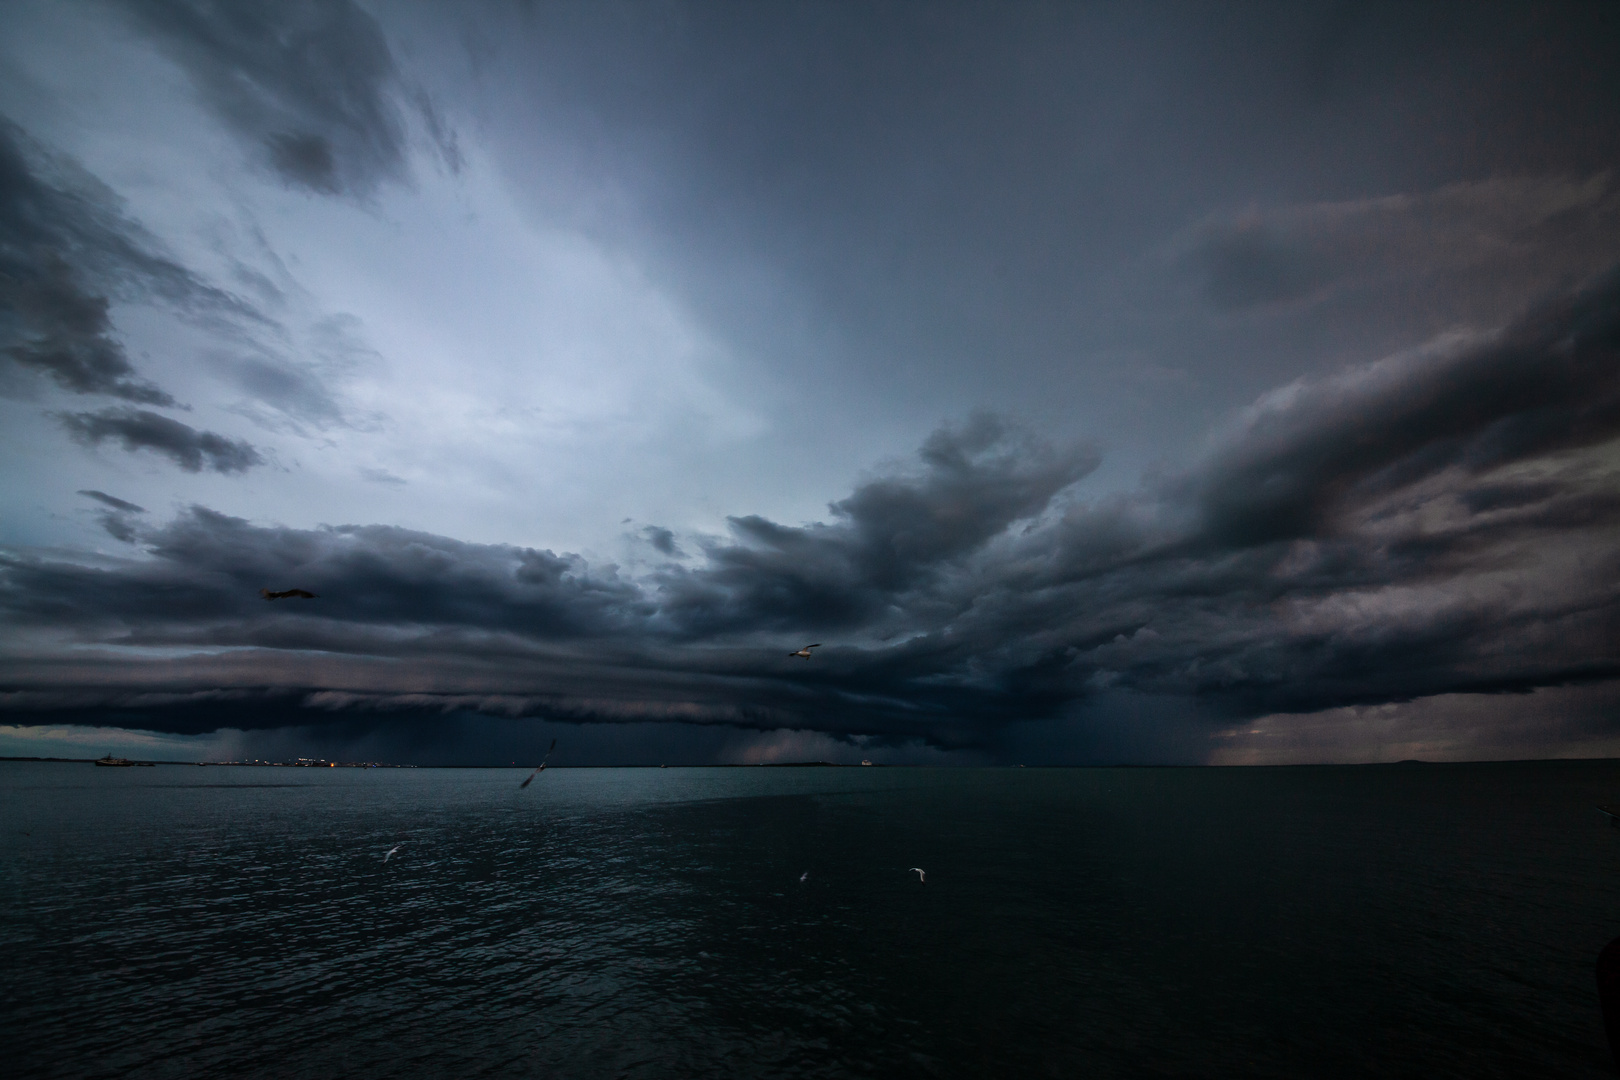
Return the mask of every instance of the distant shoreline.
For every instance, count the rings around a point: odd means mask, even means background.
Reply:
[[[563,769],[799,768],[850,768],[998,770],[1019,769],[1069,770],[1128,769],[1202,769],[1221,770],[1266,769],[1402,768],[1609,762],[1620,763],[1620,758],[1559,757],[1555,758],[1495,759],[1464,761],[1437,761],[1412,759],[1390,762],[1306,763],[1234,765],[1121,763],[1109,764],[1073,764],[923,765],[874,762],[865,764],[818,761],[792,762],[714,763],[697,765],[601,764],[579,765],[548,765],[548,771]],[[528,765],[468,764],[436,765],[336,762],[199,761],[143,759],[129,759],[132,763],[214,768],[233,767],[386,769],[476,769],[520,771]],[[0,762],[21,762],[94,764],[95,758],[48,757],[0,755]]]
[[[378,768],[401,769],[434,768],[475,769],[525,769],[527,765],[420,765],[371,762],[333,762],[320,759],[285,761],[195,761],[144,759],[128,759],[148,764],[219,767],[337,768]],[[839,768],[888,767],[879,763],[852,764],[821,761],[798,762],[722,763],[694,766],[673,766],[679,768],[830,767]],[[0,756],[0,761],[27,762],[94,763],[96,759],[83,758],[22,756]],[[569,766],[551,765],[549,769],[568,768],[667,768],[671,766],[661,765],[595,765]]]

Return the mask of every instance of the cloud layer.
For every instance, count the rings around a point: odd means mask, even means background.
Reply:
[[[1133,494],[1087,500],[1080,483],[1099,460],[1088,446],[1052,446],[990,415],[936,431],[913,460],[876,473],[831,507],[829,521],[791,527],[756,516],[733,517],[729,537],[682,537],[702,555],[637,577],[544,550],[465,542],[384,525],[297,529],[258,525],[196,506],[163,525],[143,526],[114,497],[93,493],[144,553],[91,563],[23,551],[5,555],[0,594],[12,630],[4,664],[7,706],[16,717],[87,716],[110,709],[152,730],[199,730],[441,710],[586,721],[672,719],[972,744],[1006,723],[1064,714],[1120,692],[1172,699],[1215,719],[1307,712],[1452,694],[1511,692],[1620,679],[1620,277],[1610,275],[1491,334],[1457,338],[1267,394],[1228,426],[1194,469],[1153,479]],[[267,604],[256,597],[260,587],[312,589],[320,600]],[[808,639],[827,642],[810,664],[785,656]],[[675,534],[653,530],[654,549],[675,555]],[[197,445],[197,464],[224,462]]]

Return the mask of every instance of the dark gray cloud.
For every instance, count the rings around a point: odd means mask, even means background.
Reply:
[[[92,412],[56,414],[58,421],[77,440],[92,446],[111,440],[119,443],[128,451],[149,450],[169,458],[187,472],[207,470],[223,473],[241,472],[263,463],[263,459],[250,443],[195,428],[147,410],[122,407]]]
[[[250,395],[242,410],[267,427],[325,427],[346,422],[345,412],[322,376],[374,358],[351,317],[329,316],[316,320],[306,337],[308,361],[283,356],[289,329],[246,302],[209,284],[160,252],[158,242],[124,213],[116,195],[72,161],[48,150],[0,117],[0,355],[19,371],[45,376],[67,393],[113,397],[140,405],[176,406],[175,397],[136,371],[109,315],[113,301],[160,302],[221,342],[212,357],[216,369]],[[191,428],[160,417],[135,423],[128,413],[80,414],[69,428],[97,442],[118,432],[125,447],[145,446],[173,456],[184,467],[239,471],[259,460],[250,447],[206,433],[182,434]],[[32,397],[35,388],[13,381],[13,389]]]
[[[61,594],[42,609],[92,619],[99,614],[148,620],[139,613],[155,604],[164,612],[152,625],[174,634],[196,619],[244,619],[293,611],[338,621],[333,624],[461,627],[506,632],[543,641],[603,636],[625,629],[632,614],[650,610],[635,587],[611,574],[592,574],[581,558],[532,549],[468,543],[391,526],[348,526],[315,530],[261,527],[202,508],[194,508],[165,526],[143,532],[142,541],[153,561],[129,568],[131,588],[110,608],[86,594]],[[306,610],[264,605],[257,593],[260,588],[301,587],[320,594],[321,604]]]
[[[16,127],[0,117],[0,354],[26,369],[47,375],[63,389],[80,394],[102,394],[144,404],[173,405],[173,397],[138,374],[112,331],[106,290],[130,291],[152,287],[177,299],[195,291],[197,285],[183,269],[149,252],[139,228],[120,215],[111,193],[68,163],[54,159]]]
[[[121,343],[112,337],[107,298],[88,294],[73,281],[71,272],[61,260],[47,257],[42,272],[31,280],[7,279],[0,301],[20,325],[4,352],[14,363],[50,376],[61,388],[77,394],[102,394],[144,404],[175,405],[174,397],[137,375]]]
[[[672,530],[659,526],[646,526],[641,531],[644,539],[656,550],[666,555],[677,556],[685,555],[676,542],[675,535]]]
[[[98,519],[104,530],[115,539],[125,543],[134,543],[138,538],[138,532],[127,515],[107,511],[99,514]]]
[[[1450,184],[1429,193],[1302,205],[1213,217],[1192,231],[1185,258],[1201,275],[1206,298],[1219,309],[1238,310],[1303,299],[1322,301],[1333,293],[1382,287],[1432,290],[1439,281],[1453,297],[1454,316],[1489,324],[1540,283],[1578,281],[1609,265],[1620,248],[1620,196],[1608,171],[1585,177],[1502,178]]]
[[[334,386],[359,369],[382,361],[381,355],[367,343],[360,320],[348,314],[316,315],[308,312],[299,331],[295,335],[291,326],[281,325],[274,334],[239,333],[229,348],[215,350],[210,357],[217,373],[247,396],[233,408],[265,429],[301,433],[376,422],[376,415],[362,416],[348,406]]]
[[[1270,302],[1290,300],[1304,296],[1336,278],[1336,269],[1302,245],[1293,244],[1257,223],[1245,222],[1220,230],[1202,240],[1193,258],[1206,275],[1205,294],[1212,303],[1223,308],[1244,308]]]
[[[146,508],[96,490],[81,490],[77,493],[100,503],[104,508],[97,515],[99,522],[108,534],[125,543],[133,543],[139,536],[131,515],[144,514]]]
[[[220,366],[253,401],[268,406],[280,415],[281,423],[308,423],[320,428],[344,422],[344,411],[330,387],[310,365],[291,362],[275,356],[260,354],[219,359]],[[249,410],[267,426],[276,426],[269,418],[261,416],[262,410]]]
[[[138,505],[95,490],[82,490],[77,493],[94,500],[116,511],[128,513],[146,513],[145,508]]]
[[[1620,629],[1620,564],[1610,538],[1620,512],[1610,461],[1620,429],[1620,280],[1611,274],[1593,288],[1535,312],[1500,334],[1399,356],[1328,379],[1297,383],[1262,399],[1201,469],[1166,485],[1153,502],[1087,509],[1046,548],[1052,570],[1036,582],[1065,589],[1083,606],[1116,589],[1129,602],[1102,605],[1074,627],[1089,631],[1091,647],[1078,646],[1069,666],[1095,683],[1215,699],[1240,710],[1307,710],[1468,690],[1522,689],[1620,674],[1613,649]]]
[[[187,73],[203,101],[287,183],[323,194],[365,194],[382,180],[404,176],[405,129],[394,99],[398,72],[377,21],[349,0],[306,0],[270,5],[242,2],[194,2],[190,0],[125,0],[124,7]]]
[[[206,730],[226,716],[209,697],[142,704],[144,694],[239,694],[231,726],[452,711],[584,721],[675,720],[981,744],[993,729],[1135,696],[1219,719],[1620,680],[1620,496],[1613,467],[1620,440],[1620,278],[1612,275],[1493,334],[1447,343],[1276,391],[1248,410],[1194,470],[1156,480],[1135,494],[1085,500],[1075,486],[1097,462],[1087,447],[1054,448],[989,415],[937,431],[912,462],[879,472],[831,507],[830,522],[790,527],[758,517],[732,518],[732,537],[702,541],[703,561],[634,581],[571,556],[369,525],[308,530],[261,526],[196,507],[165,525],[135,530],[144,556],[92,566],[18,552],[5,557],[0,600],[13,624],[73,630],[84,642],[205,650],[207,655],[139,663],[86,653],[3,668],[17,714],[118,709],[164,730]],[[256,599],[258,588],[307,587],[321,597],[295,608]],[[826,640],[813,664],[786,658],[784,646]]]
[[[696,570],[668,569],[660,579],[663,615],[687,633],[719,634],[763,629],[820,631],[902,625],[910,604],[935,605],[939,585],[957,564],[1017,521],[1042,514],[1055,494],[1096,468],[1100,456],[1088,446],[1059,451],[1028,438],[991,415],[979,415],[961,427],[940,429],[922,445],[920,473],[877,477],[831,507],[833,523],[789,528],[756,516],[732,518],[733,542],[708,545],[706,566]]]
[[[256,314],[236,298],[206,284],[192,272],[160,252],[158,241],[125,213],[119,196],[71,159],[48,149],[8,119],[0,116],[0,243],[3,247],[7,276],[30,282],[64,265],[103,293],[116,298],[158,297],[186,311],[214,310],[250,317]]]

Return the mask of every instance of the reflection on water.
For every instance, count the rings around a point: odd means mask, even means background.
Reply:
[[[0,763],[0,863],[7,916],[0,926],[0,1034],[13,1076],[569,1076],[1323,1076],[1594,1077],[1612,1074],[1596,1011],[1591,959],[1620,929],[1620,838],[1590,807],[1620,795],[1620,766],[1605,762],[1470,766],[1221,770],[549,769],[522,792],[523,770],[98,769],[72,764]]]

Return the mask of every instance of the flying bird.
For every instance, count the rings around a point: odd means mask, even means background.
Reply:
[[[807,881],[808,877],[808,870],[801,875],[799,880],[801,884]]]
[[[295,588],[282,591],[272,591],[267,588],[261,588],[260,592],[263,599],[268,601],[286,598],[297,598],[310,599],[317,598],[317,594],[301,589]]]
[[[398,851],[402,845],[397,844],[385,854],[384,862],[386,863],[392,855]]]
[[[788,654],[790,657],[809,658],[813,655],[809,651],[815,648],[820,647],[820,643],[805,646],[805,647],[795,652]]]
[[[926,879],[926,874],[924,870],[916,867],[909,868],[911,872],[917,872],[919,875],[919,883],[925,883]]]
[[[555,748],[557,740],[554,737],[546,754],[541,763],[520,785],[520,789],[528,787],[538,773],[544,770],[550,754]]]

